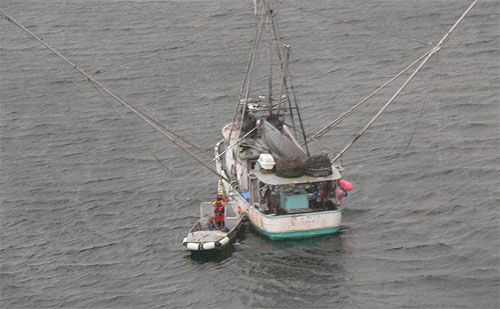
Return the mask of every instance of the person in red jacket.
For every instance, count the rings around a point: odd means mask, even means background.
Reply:
[[[214,207],[214,212],[216,224],[217,229],[223,229],[224,227],[224,219],[225,217],[224,212],[224,208],[227,204],[227,200],[225,199],[221,193],[219,193],[216,199],[214,199],[212,203]]]

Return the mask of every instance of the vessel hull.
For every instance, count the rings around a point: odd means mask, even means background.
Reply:
[[[335,234],[339,232],[340,227],[329,228],[316,230],[300,231],[296,232],[276,233],[271,233],[263,230],[259,228],[255,225],[251,224],[252,229],[255,231],[272,240],[283,240],[304,239],[322,236]]]
[[[268,215],[263,213],[247,202],[237,191],[230,188],[228,196],[230,200],[237,202],[241,209],[245,211],[253,229],[268,238],[274,240],[301,239],[321,236],[334,234],[339,232],[341,224],[341,209],[329,211],[314,212],[285,215]]]
[[[322,211],[316,211],[282,215],[266,214],[260,211],[255,205],[251,205],[241,194],[240,192],[224,181],[223,186],[228,200],[233,201],[237,204],[241,211],[246,213],[253,229],[270,239],[275,240],[297,239],[314,237],[339,233],[341,222],[341,209]],[[225,140],[221,140],[215,147],[216,164],[216,168],[219,173],[228,178],[228,174],[225,169],[225,165],[222,161],[220,154],[224,148]],[[227,125],[223,131],[228,131]]]

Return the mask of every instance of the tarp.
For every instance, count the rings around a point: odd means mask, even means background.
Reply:
[[[262,137],[265,142],[269,148],[273,156],[283,160],[294,159],[305,159],[306,155],[305,153],[295,140],[291,140],[294,138],[289,134],[285,134],[279,131],[279,130],[266,120],[264,120],[262,127]]]

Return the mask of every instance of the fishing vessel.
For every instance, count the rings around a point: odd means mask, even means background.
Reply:
[[[311,155],[308,146],[308,142],[289,69],[290,57],[290,45],[282,43],[279,36],[275,12],[271,1],[259,1],[256,11],[257,19],[256,33],[250,55],[250,60],[240,93],[233,122],[223,127],[222,131],[223,139],[215,146],[215,159],[217,171],[230,181],[223,184],[228,199],[238,204],[247,215],[253,228],[270,239],[293,239],[338,233],[341,224],[342,204],[343,197],[352,189],[352,185],[341,178],[340,168],[332,164],[327,154]],[[256,57],[264,32],[267,32],[267,64],[270,72],[265,78],[257,77],[259,81],[266,81],[268,89],[266,95],[251,97],[255,68],[257,64]],[[272,70],[275,65],[280,68],[274,77]],[[273,88],[277,88],[277,94],[273,93]]]
[[[257,26],[246,74],[241,89],[233,122],[223,127],[222,131],[223,139],[215,146],[215,157],[217,172],[225,179],[224,188],[229,199],[236,202],[247,214],[253,228],[270,239],[293,239],[333,234],[339,231],[341,225],[342,203],[344,196],[353,189],[352,184],[342,178],[340,173],[343,169],[334,163],[366,132],[402,91],[434,54],[438,53],[449,36],[478,1],[474,1],[437,44],[394,77],[308,139],[305,131],[291,76],[288,69],[290,61],[290,45],[282,43],[279,35],[273,1],[260,0],[256,4]],[[419,64],[403,84],[353,139],[338,153],[331,160],[327,154],[311,155],[308,146],[309,141],[320,136],[343,120],[358,107],[417,64]],[[267,49],[269,73],[267,78],[268,94],[250,97],[257,51],[264,31],[268,39]],[[272,49],[276,52],[275,62],[278,66],[278,95],[273,94],[273,64]],[[263,78],[257,78],[262,82]]]
[[[312,136],[307,137],[289,69],[291,47],[280,40],[275,12],[272,1],[261,0],[255,3],[256,21],[256,31],[246,72],[240,92],[233,121],[222,128],[223,139],[215,146],[215,156],[216,170],[221,177],[225,193],[228,199],[246,213],[252,226],[256,231],[273,240],[305,238],[338,233],[341,223],[343,198],[353,189],[353,185],[341,177],[343,168],[335,162],[366,132],[402,91],[432,56],[438,52],[451,33],[478,1],[473,2],[464,13],[437,44],[391,79]],[[342,121],[365,102],[417,64],[417,67],[399,89],[351,141],[331,159],[328,154],[312,155],[309,150],[308,142],[320,136]],[[259,46],[265,31],[267,36],[267,57],[268,73],[267,78],[253,76]],[[267,82],[267,93],[251,96],[255,78],[262,92],[262,80]],[[273,68],[276,64],[279,69],[277,73],[273,80]]]

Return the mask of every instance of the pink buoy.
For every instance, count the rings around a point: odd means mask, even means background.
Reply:
[[[344,197],[344,191],[342,189],[338,188],[337,187],[335,194],[336,192],[336,197],[339,205],[343,204],[342,203],[342,201]]]
[[[341,180],[338,180],[338,184],[340,188],[346,191],[352,191],[353,189],[353,184],[343,179],[339,179]]]

